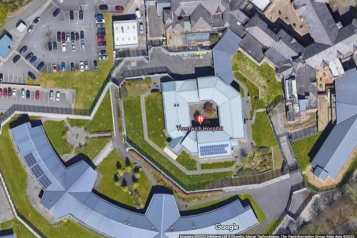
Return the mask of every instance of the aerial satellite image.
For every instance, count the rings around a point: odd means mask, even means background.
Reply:
[[[289,238],[355,238],[357,228],[357,0],[0,0],[0,238]]]

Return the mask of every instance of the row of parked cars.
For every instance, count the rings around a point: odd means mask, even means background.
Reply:
[[[16,98],[17,94],[17,90],[14,88],[9,87],[7,88],[0,88],[0,96],[7,97],[11,97]],[[29,99],[31,94],[31,91],[27,89],[26,91],[23,87],[20,92],[21,98],[25,98]],[[38,100],[40,99],[40,94],[39,90],[36,90],[35,93],[35,99]]]
[[[103,47],[106,46],[106,40],[105,38],[106,34],[105,29],[105,22],[104,15],[102,14],[95,14],[94,19],[95,17],[96,22],[97,34],[97,43],[99,47]]]
[[[70,63],[70,71],[76,71],[77,69],[82,72],[90,70],[89,69],[89,62],[87,61],[80,61],[79,64],[75,65],[75,63],[73,62]],[[59,71],[60,70],[63,72],[67,71],[66,70],[66,64],[67,63],[63,62],[60,64],[60,68],[59,70],[57,64],[53,64],[52,67],[52,71],[55,72]],[[94,60],[93,62],[93,66],[94,70],[96,70],[98,69],[98,65],[97,60]]]
[[[66,50],[67,42],[70,42],[71,44],[72,51],[75,51],[76,49],[76,41],[77,41],[81,40],[80,45],[81,49],[83,50],[85,49],[84,32],[85,31],[82,31],[78,32],[57,32],[57,42],[56,41],[46,43],[48,44],[47,47],[49,51],[55,50],[54,51],[58,50],[57,49],[57,43],[58,41],[62,46],[62,51],[65,52]]]
[[[25,60],[29,61],[30,63],[34,65],[35,64],[37,60],[37,56],[34,55],[33,52],[31,52],[26,55]],[[26,47],[28,46],[23,46],[20,50],[20,54],[24,56],[28,48]],[[44,66],[46,64],[42,61],[41,61],[36,68],[39,72]],[[20,55],[16,55],[13,59],[13,62],[16,63],[20,59]]]

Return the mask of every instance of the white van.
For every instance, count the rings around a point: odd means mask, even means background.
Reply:
[[[64,41],[62,44],[62,52],[66,52],[66,43]]]
[[[135,14],[138,20],[141,21],[142,19],[142,17],[139,9],[136,9]]]

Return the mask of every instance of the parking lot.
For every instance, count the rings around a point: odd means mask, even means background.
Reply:
[[[3,90],[0,96],[0,112],[4,112],[9,109],[13,105],[21,105],[53,107],[64,108],[73,108],[74,102],[75,94],[74,90],[51,89],[42,88],[34,86],[27,86],[4,84],[0,84],[0,88]],[[4,96],[4,89],[10,87],[11,89],[16,89],[16,96]],[[60,92],[59,100],[55,98],[57,91]],[[23,97],[20,90],[25,89],[25,94]],[[53,90],[53,99],[50,98],[50,91]],[[29,98],[26,94],[26,90],[29,90]],[[38,99],[36,99],[36,91],[38,91]]]

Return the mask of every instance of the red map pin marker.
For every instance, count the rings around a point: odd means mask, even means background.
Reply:
[[[201,125],[204,120],[204,117],[201,115],[200,114],[197,118],[197,120],[200,124]]]

